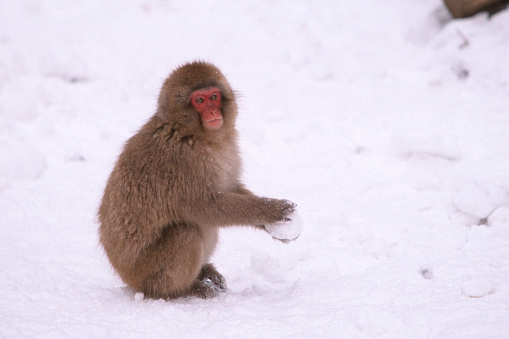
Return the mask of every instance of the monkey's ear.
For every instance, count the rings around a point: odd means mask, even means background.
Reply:
[[[170,85],[169,78],[164,83],[158,98],[158,103],[156,113],[155,115],[162,119],[164,121],[168,122],[171,118],[171,111],[179,108],[175,107],[175,102],[180,102],[179,98],[183,96],[178,93],[175,96],[175,90]],[[187,98],[183,98],[184,102],[188,99]],[[189,105],[186,101],[185,105]]]
[[[161,106],[159,106],[156,111],[155,116],[156,116],[162,120],[166,122],[168,121],[168,117],[164,110],[161,109]]]
[[[166,122],[169,121],[169,109],[167,103],[163,102],[162,103],[160,99],[158,105],[155,115],[161,119]]]

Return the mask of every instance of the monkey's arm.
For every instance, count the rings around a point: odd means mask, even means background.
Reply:
[[[260,227],[260,225],[284,221],[287,216],[295,211],[296,204],[290,201],[281,199],[274,199],[256,196],[244,188],[241,193],[233,192],[215,194],[207,204],[205,208],[200,208],[198,204],[190,204],[198,208],[191,208],[188,212],[188,218],[192,221],[201,224],[216,226],[249,225]]]

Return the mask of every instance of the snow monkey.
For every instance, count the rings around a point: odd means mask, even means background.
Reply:
[[[241,225],[264,229],[264,225],[287,221],[290,214],[295,211],[296,205],[290,201],[256,196],[247,189],[240,180],[241,168],[235,125],[237,109],[234,93],[220,70],[211,64],[203,62],[192,62],[179,67],[165,80],[160,93],[156,112],[125,145],[108,180],[99,210],[99,231],[100,241],[113,267],[126,284],[149,297],[170,299],[185,296],[210,298],[227,289],[224,278],[209,261],[217,242],[219,227]]]

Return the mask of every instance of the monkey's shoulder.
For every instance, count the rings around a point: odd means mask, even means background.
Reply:
[[[169,124],[162,124],[156,119],[152,119],[127,141],[117,163],[118,170],[126,180],[139,182],[147,180],[152,181],[165,182],[173,187],[184,186],[191,182],[199,182],[206,187],[216,190],[224,190],[234,186],[240,175],[241,161],[235,135],[230,138],[223,139],[218,142],[211,142],[195,136],[185,134]]]

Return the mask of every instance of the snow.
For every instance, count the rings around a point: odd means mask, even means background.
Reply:
[[[86,1],[33,0],[0,2],[0,306],[0,338],[49,337],[175,337],[302,338],[315,337],[484,338],[509,336],[509,61],[509,10],[489,18],[485,12],[470,18],[452,21],[441,0],[411,1],[296,1],[246,2],[140,0]],[[148,299],[125,286],[112,270],[98,242],[96,213],[105,183],[124,142],[153,114],[161,82],[175,66],[197,58],[209,61],[221,68],[238,94],[240,112],[237,124],[244,161],[244,181],[256,194],[295,201],[306,225],[298,239],[285,245],[265,233],[243,228],[222,230],[220,243],[212,260],[226,279],[229,290],[212,300],[180,299],[170,302]]]

